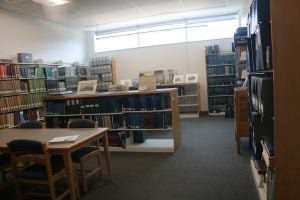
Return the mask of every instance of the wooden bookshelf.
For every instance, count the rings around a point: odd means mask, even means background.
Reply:
[[[51,95],[44,97],[44,105],[46,112],[45,117],[45,121],[48,128],[65,128],[68,122],[77,119],[86,118],[98,121],[99,126],[108,127],[110,135],[119,132],[120,136],[117,140],[121,138],[120,142],[120,146],[112,146],[109,148],[113,151],[151,152],[175,152],[179,147],[181,143],[178,98],[178,93],[176,88],[169,88],[167,89],[160,89],[145,91],[139,91],[137,90],[121,92],[112,92],[98,93],[90,95],[79,95],[75,94],[65,95]],[[144,131],[149,137],[142,143],[131,143],[131,138],[135,131]],[[155,139],[150,137],[152,132],[162,132],[170,135],[172,137],[167,139]],[[53,110],[58,108],[61,110]]]
[[[0,124],[0,128],[6,128],[17,127],[20,122],[28,120],[42,120],[43,115],[42,104],[42,98],[46,92],[45,79],[43,71],[44,68],[40,68],[40,64],[30,63],[10,63],[0,62]]]
[[[235,133],[237,145],[237,152],[240,153],[240,138],[243,137],[249,137],[249,131],[248,112],[249,108],[248,107],[248,92],[247,90],[243,90],[240,88],[235,88],[234,95],[234,101],[235,121]]]
[[[117,83],[116,64],[114,59],[110,57],[99,57],[95,58],[92,58],[90,62],[91,70],[91,79],[96,80],[97,80],[97,91],[101,92],[108,91],[110,85],[114,85]]]
[[[299,139],[300,141],[299,128],[299,120],[298,113],[300,113],[300,108],[298,105],[300,101],[300,92],[299,77],[300,69],[297,63],[300,53],[300,42],[297,38],[300,33],[300,29],[299,22],[294,21],[300,18],[300,11],[299,13],[300,2],[295,0],[288,3],[278,0],[271,0],[271,12],[272,45],[274,77],[274,120],[275,130],[274,134],[275,148],[275,199],[279,200],[283,199],[288,200],[298,199],[300,195],[300,169],[300,159],[299,154],[300,150]]]

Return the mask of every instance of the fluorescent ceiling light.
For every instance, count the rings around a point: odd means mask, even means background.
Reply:
[[[41,4],[47,7],[51,7],[65,4],[71,2],[67,0],[31,0],[37,3]]]

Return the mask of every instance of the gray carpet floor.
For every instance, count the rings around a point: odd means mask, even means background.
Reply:
[[[249,162],[250,156],[248,145],[248,139],[242,140],[241,145],[241,155],[237,155],[234,133],[234,123],[233,119],[227,119],[222,116],[208,116],[197,119],[181,119],[181,124],[182,144],[176,153],[136,153],[112,152],[113,182],[99,181],[90,181],[90,191],[82,196],[81,200],[91,200],[95,199],[112,200],[201,200],[259,200],[251,174]]]
[[[81,196],[81,200],[93,200],[97,199],[106,200],[258,200],[257,194],[253,179],[251,174],[249,161],[250,157],[248,142],[248,138],[241,141],[241,155],[237,155],[234,133],[234,123],[233,119],[227,119],[222,116],[205,116],[198,119],[181,119],[180,121],[182,140],[182,144],[176,153],[141,153],[111,152],[113,178],[112,182],[97,179],[96,177],[89,181],[89,192]],[[13,200],[16,197],[12,186],[8,191],[2,193],[0,198]],[[170,134],[161,133],[163,138],[169,138]],[[157,133],[154,137],[159,137]]]

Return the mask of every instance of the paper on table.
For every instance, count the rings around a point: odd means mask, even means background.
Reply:
[[[66,143],[75,142],[76,140],[79,136],[80,135],[69,135],[71,136],[56,137],[50,140],[49,142],[50,144],[57,143]]]

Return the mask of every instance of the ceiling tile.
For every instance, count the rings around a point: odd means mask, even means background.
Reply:
[[[69,4],[69,8],[80,11],[83,14],[100,13],[114,11],[126,8],[133,7],[127,1],[123,0],[108,0],[110,1],[104,0],[77,0]]]
[[[34,2],[32,1],[27,1],[23,2],[16,4],[17,7],[22,8],[28,11],[35,11],[40,10],[42,9],[42,5]]]
[[[142,6],[139,7],[150,15],[155,15],[165,13],[173,12],[178,11],[182,9],[181,4],[180,5],[179,1],[174,0],[172,1],[166,1],[159,3]]]
[[[171,1],[169,0],[126,0],[137,6],[142,6],[154,4],[165,2]]]
[[[182,4],[183,4],[183,8],[188,9],[201,9],[217,7],[226,6],[227,4],[227,0],[181,0]]]
[[[15,5],[22,2],[30,1],[32,0],[1,0],[1,1],[6,3]]]

